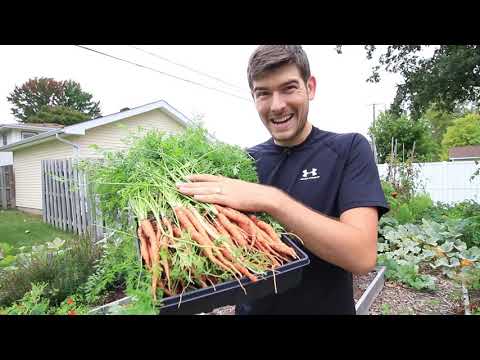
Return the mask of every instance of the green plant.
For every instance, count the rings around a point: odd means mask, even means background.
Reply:
[[[137,240],[126,234],[119,234],[110,241],[104,242],[103,247],[102,256],[97,260],[94,266],[94,271],[88,278],[81,288],[81,293],[84,294],[86,303],[91,304],[101,304],[110,291],[120,287],[129,288],[148,282],[148,278],[147,274],[142,268],[138,255],[132,242]]]
[[[443,223],[438,223],[424,219],[421,225],[409,224],[399,225],[395,228],[387,225],[380,229],[383,240],[378,244],[379,262],[387,265],[389,271],[388,276],[406,283],[415,288],[424,287],[429,287],[430,281],[427,277],[417,281],[419,265],[427,265],[433,269],[437,269],[447,276],[463,283],[471,281],[472,271],[480,268],[480,248],[476,247],[467,248],[466,244],[460,240],[464,223],[460,220],[452,219]]]
[[[391,306],[389,304],[385,303],[381,305],[381,314],[384,315],[390,315],[391,313]]]
[[[462,231],[462,239],[466,244],[468,248],[475,246],[480,247],[480,204],[472,200],[466,200],[453,205],[443,204],[439,203],[429,209],[424,215],[425,218],[440,222],[448,221],[448,219],[456,219],[462,222],[463,226]]]
[[[56,315],[87,315],[90,308],[87,305],[83,304],[83,298],[79,295],[73,295],[66,298],[58,307],[54,307],[49,310],[51,314]]]
[[[398,281],[407,285],[417,290],[435,290],[435,280],[433,276],[427,275],[423,275],[419,274],[419,266],[416,264],[400,264],[396,261],[385,257],[379,256],[378,264],[385,266],[387,269],[384,276],[388,279]]]
[[[11,306],[4,310],[5,314],[12,315],[45,315],[48,313],[49,303],[49,299],[44,298],[45,290],[48,284],[44,283],[33,283],[31,287],[30,291],[26,292],[22,298]]]
[[[31,288],[33,283],[48,283],[43,294],[49,299],[51,306],[57,306],[68,296],[75,293],[80,286],[84,283],[89,275],[94,271],[93,266],[95,259],[99,257],[99,248],[85,238],[66,240],[57,239],[44,245],[34,246],[31,252],[18,254],[15,263],[11,266],[0,271],[0,306],[7,306],[24,296]]]

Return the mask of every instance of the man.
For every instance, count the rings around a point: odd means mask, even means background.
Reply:
[[[371,271],[376,265],[377,221],[388,209],[380,183],[378,172],[368,140],[359,134],[338,134],[317,129],[308,120],[309,101],[315,99],[316,79],[311,76],[307,57],[301,46],[259,46],[251,56],[248,67],[248,81],[259,116],[273,138],[248,150],[256,160],[260,185],[211,175],[193,175],[188,179],[193,182],[178,185],[180,191],[200,201],[220,204],[247,212],[267,212],[302,239],[311,263],[304,271],[300,285],[294,289],[237,307],[237,314],[355,314],[352,284],[352,273],[362,274]]]

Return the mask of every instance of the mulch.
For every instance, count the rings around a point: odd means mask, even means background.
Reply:
[[[374,301],[369,311],[369,315],[464,315],[464,307],[461,286],[449,279],[439,274],[430,274],[436,278],[436,289],[433,291],[419,291],[402,284],[392,281],[386,280],[383,289]],[[354,295],[354,299],[356,303],[373,280],[377,274],[375,270],[365,275],[353,275]],[[472,312],[476,310],[480,311],[480,290],[469,292],[471,308]],[[234,315],[235,306],[226,306],[214,310],[207,315]]]
[[[441,275],[433,275],[436,279],[436,288],[434,291],[416,290],[396,282],[386,280],[383,289],[370,308],[369,315],[464,315],[464,307],[461,286],[449,279]]]

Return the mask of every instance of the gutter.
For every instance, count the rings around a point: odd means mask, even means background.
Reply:
[[[79,154],[80,150],[80,146],[77,144],[71,142],[65,139],[60,137],[58,133],[56,133],[55,136],[57,140],[73,147],[74,147],[74,156],[77,161]]]
[[[54,135],[54,134],[63,132],[63,129],[55,129],[57,130],[52,130],[45,132],[43,132],[37,135],[19,141],[13,142],[7,145],[0,147],[0,151],[11,151],[18,148],[22,147],[26,144],[27,144],[41,140],[45,139]]]

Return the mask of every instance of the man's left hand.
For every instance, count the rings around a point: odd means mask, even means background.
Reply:
[[[273,193],[276,189],[263,185],[225,177],[205,174],[186,176],[192,182],[177,184],[178,191],[186,195],[191,195],[194,199],[202,202],[213,203],[233,208],[237,210],[257,212],[265,211],[272,199]]]

